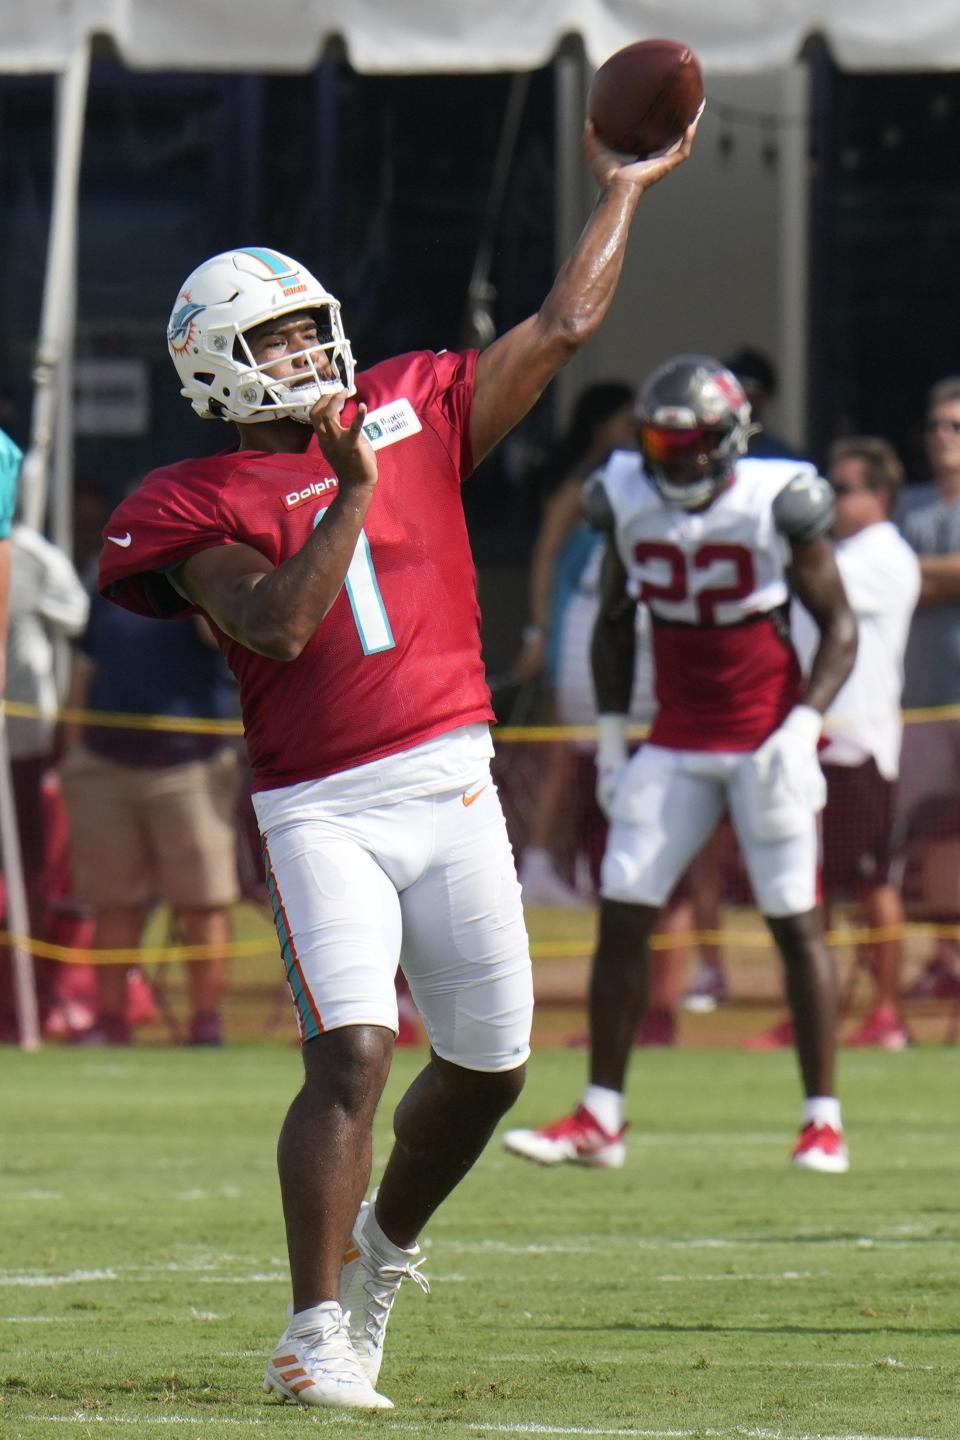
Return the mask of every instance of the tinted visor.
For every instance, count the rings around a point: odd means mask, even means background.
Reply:
[[[640,428],[640,440],[643,453],[648,461],[655,464],[673,465],[689,461],[707,460],[713,457],[721,446],[725,437],[724,431],[704,427],[686,428],[675,428],[644,423]]]

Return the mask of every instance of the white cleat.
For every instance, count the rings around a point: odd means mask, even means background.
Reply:
[[[393,1408],[392,1402],[374,1389],[352,1345],[341,1306],[335,1302],[325,1302],[294,1317],[275,1348],[264,1374],[263,1390],[276,1395],[281,1402],[292,1401],[303,1406],[348,1408],[368,1410]]]
[[[606,1132],[582,1104],[574,1113],[539,1129],[516,1129],[506,1132],[503,1138],[504,1147],[510,1152],[543,1165],[573,1163],[600,1168],[622,1168],[626,1153],[622,1138],[626,1127],[614,1134]]]
[[[376,1385],[382,1363],[385,1332],[392,1308],[402,1281],[408,1277],[426,1294],[430,1293],[429,1281],[418,1270],[423,1258],[419,1246],[404,1250],[387,1242],[390,1252],[389,1257],[374,1250],[365,1232],[368,1219],[373,1219],[373,1203],[363,1201],[344,1258],[340,1281],[341,1302],[354,1350],[371,1385]]]

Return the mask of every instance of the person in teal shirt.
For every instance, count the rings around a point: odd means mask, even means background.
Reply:
[[[10,577],[10,533],[17,502],[20,473],[23,457],[21,450],[4,431],[0,428],[0,697],[3,693],[5,680],[5,658],[9,603]]]

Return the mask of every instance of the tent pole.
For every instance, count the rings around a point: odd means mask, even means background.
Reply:
[[[555,170],[554,223],[554,271],[558,270],[574,246],[585,223],[591,201],[586,187],[589,179],[580,143],[584,122],[587,79],[584,52],[578,42],[561,51],[554,60],[555,106],[554,110]],[[555,378],[551,386],[555,416],[564,416],[570,411],[573,394],[582,382],[578,368],[564,367]]]
[[[783,380],[779,402],[782,428],[787,436],[804,451],[810,442],[807,406],[809,302],[809,266],[810,136],[808,123],[795,123],[783,131],[781,138],[778,268],[779,312],[778,349]],[[810,78],[808,62],[803,58],[784,71],[782,107],[785,114],[808,120]]]
[[[6,886],[7,928],[15,938],[9,942],[18,1037],[21,1048],[33,1052],[41,1046],[35,975],[32,956],[22,940],[30,934],[30,922],[22,864],[6,727],[6,717],[0,707],[0,849]]]
[[[50,463],[56,437],[57,508],[54,540],[70,553],[72,549],[72,479],[73,453],[72,400],[64,385],[73,368],[65,362],[73,342],[79,179],[90,62],[90,40],[86,35],[76,48],[65,71],[57,79],[53,197],[39,335],[35,359],[34,394],[30,443],[21,471],[22,518],[29,527],[44,532]]]

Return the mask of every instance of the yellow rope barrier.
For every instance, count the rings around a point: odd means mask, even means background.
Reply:
[[[118,965],[188,962],[226,955],[235,959],[273,955],[276,944],[274,936],[233,941],[223,946],[201,945],[180,945],[101,949],[65,946],[0,930],[0,946],[19,945],[35,957],[71,964]],[[828,947],[837,949],[868,943],[915,938],[960,939],[960,925],[941,925],[907,921],[902,925],[874,929],[850,928],[831,930],[825,936]],[[688,945],[709,944],[758,950],[775,948],[773,940],[764,930],[696,931],[688,935],[656,934],[650,939],[650,948],[656,952]],[[530,946],[532,959],[589,958],[593,952],[593,939],[533,940]]]
[[[235,941],[224,947],[200,946],[160,946],[94,950],[64,946],[0,930],[0,945],[19,945],[34,956],[71,964],[111,965],[139,963],[161,964],[210,958],[226,953],[233,959],[261,955],[273,948],[273,938]],[[120,729],[242,736],[242,720],[103,712],[80,708],[60,707],[55,718],[66,723]],[[827,932],[827,944],[833,948],[913,937],[960,939],[960,926],[909,922],[902,925],[873,930],[862,928]],[[652,950],[666,950],[689,944],[718,944],[753,949],[771,948],[773,941],[762,931],[717,931],[693,932],[679,939],[675,934],[654,935],[650,942]],[[596,734],[594,726],[506,726],[494,727],[495,740],[504,743],[592,742]],[[530,944],[533,959],[588,957],[592,952],[593,942],[541,939]],[[903,711],[904,724],[960,719],[960,705]],[[37,705],[0,700],[0,705],[8,717],[33,719],[41,716]],[[631,739],[643,739],[650,727],[634,725],[627,731]]]

